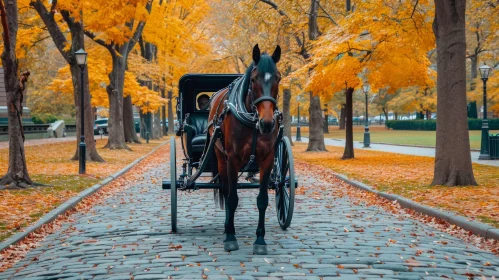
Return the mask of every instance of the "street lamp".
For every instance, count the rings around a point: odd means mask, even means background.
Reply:
[[[485,64],[479,67],[480,74],[483,82],[483,108],[484,112],[483,113],[482,128],[481,143],[481,147],[480,154],[478,160],[490,160],[489,147],[489,130],[487,116],[487,109],[486,88],[486,84],[491,68]]]
[[[364,86],[363,84],[363,90],[365,94],[366,112],[365,119],[365,123],[364,142],[364,148],[369,148],[370,146],[370,135],[369,128],[368,109],[368,97],[369,85],[365,84]]]
[[[299,107],[300,101],[300,96],[298,96],[296,97],[297,103],[297,108],[298,114],[297,127],[296,142],[300,142],[302,141],[301,139],[300,122],[300,105]]]
[[[75,54],[77,65],[80,66],[81,74],[81,82],[80,105],[80,111],[81,131],[79,149],[79,174],[86,174],[86,148],[84,132],[84,70],[87,63],[87,53],[82,49],[81,49],[77,51],[76,50]]]
[[[323,105],[326,107],[323,109],[324,113],[324,130],[323,128],[324,133],[329,133],[328,124],[328,105],[327,103]]]

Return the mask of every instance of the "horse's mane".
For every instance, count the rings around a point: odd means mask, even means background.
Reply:
[[[258,71],[261,73],[270,73],[274,75],[277,71],[277,68],[271,56],[266,53],[263,53],[260,58],[259,62],[257,65]],[[251,73],[254,67],[254,62],[252,62],[245,72],[243,86],[243,96],[246,96],[249,89],[249,85]]]

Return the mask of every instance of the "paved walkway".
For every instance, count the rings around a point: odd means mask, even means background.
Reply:
[[[354,148],[359,149],[368,149],[378,151],[395,153],[411,155],[422,156],[435,157],[435,148],[415,147],[384,144],[372,144],[371,142],[370,148],[363,148],[363,143],[361,143],[354,141]],[[478,160],[479,152],[471,152],[472,162],[485,165],[495,166],[499,167],[499,160]],[[332,146],[345,146],[345,140],[341,139],[325,139],[325,144]],[[307,142],[310,140],[306,137],[301,137],[303,142]],[[295,137],[292,138],[295,140]]]
[[[269,256],[252,255],[252,249],[257,223],[256,190],[240,191],[239,209],[236,214],[236,230],[241,250],[229,253],[223,251],[223,233],[224,211],[215,208],[212,192],[208,190],[179,194],[179,234],[170,234],[170,198],[169,191],[162,190],[158,182],[150,184],[158,178],[167,177],[168,172],[166,164],[146,170],[141,181],[131,183],[132,187],[114,197],[109,198],[104,204],[94,206],[88,213],[75,215],[73,221],[65,225],[57,232],[49,236],[21,262],[0,275],[0,279],[110,279],[234,279],[397,279],[467,279],[473,275],[480,279],[489,279],[493,276],[499,277],[499,258],[421,223],[406,217],[388,213],[380,208],[366,205],[341,193],[345,190],[341,186],[314,179],[314,171],[299,172],[304,193],[297,196],[294,219],[290,228],[286,231],[281,230],[276,220],[272,195],[268,215],[266,240],[269,246]],[[327,191],[316,194],[317,186],[325,186]]]

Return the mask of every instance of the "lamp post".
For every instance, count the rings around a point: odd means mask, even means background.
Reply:
[[[324,113],[324,130],[323,128],[324,133],[329,133],[328,124],[328,105],[327,103],[325,104],[324,105],[325,108],[323,109]]]
[[[481,145],[480,154],[478,160],[490,160],[489,147],[489,130],[487,116],[487,109],[486,88],[486,84],[491,68],[485,64],[479,67],[480,74],[483,82],[483,111],[484,109],[483,115],[482,126]]]
[[[80,105],[80,119],[81,123],[80,125],[81,131],[79,149],[79,174],[86,174],[86,148],[84,132],[84,70],[87,63],[87,53],[82,49],[81,49],[77,51],[76,50],[75,54],[77,65],[81,66],[80,67],[81,73],[81,82]]]
[[[365,119],[365,123],[364,142],[364,148],[369,148],[370,146],[370,136],[369,127],[368,108],[368,97],[369,85],[365,84],[363,87],[363,90],[365,94],[366,112]]]
[[[300,101],[300,96],[298,96],[296,97],[297,103],[297,108],[298,114],[297,127],[296,142],[300,142],[302,141],[301,139],[300,122],[300,105],[299,107]]]

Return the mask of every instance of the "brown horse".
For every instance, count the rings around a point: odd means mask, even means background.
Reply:
[[[236,117],[233,112],[229,111],[218,124],[220,125],[221,135],[217,141],[215,150],[217,161],[218,171],[222,186],[219,191],[221,207],[225,206],[226,212],[224,250],[229,251],[239,250],[239,248],[235,234],[234,217],[238,202],[237,186],[238,180],[238,173],[249,161],[253,150],[256,150],[254,161],[258,164],[260,171],[260,184],[257,205],[259,212],[258,227],[256,231],[257,236],[253,249],[254,254],[267,254],[267,247],[264,239],[265,233],[265,212],[268,205],[268,184],[274,163],[274,149],[278,136],[278,129],[275,129],[277,122],[276,118],[278,89],[281,76],[276,66],[281,54],[281,48],[277,46],[272,56],[260,52],[258,45],[254,45],[252,57],[253,62],[246,72],[242,85],[245,96],[245,112],[253,113],[256,117],[254,126],[243,125]],[[221,114],[221,108],[225,108],[228,95],[237,93],[235,91],[229,92],[230,88],[217,93],[212,99],[208,123],[217,123]],[[208,138],[219,136],[213,134],[214,126],[210,126]],[[257,138],[256,149],[252,149],[252,145],[255,138]],[[256,137],[252,137],[254,132]]]

